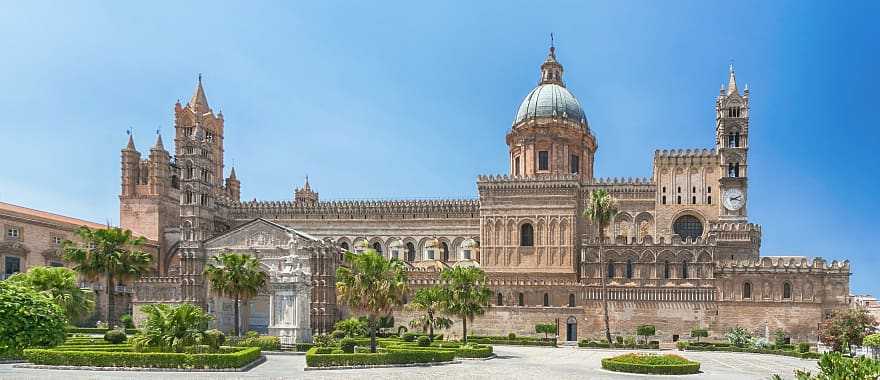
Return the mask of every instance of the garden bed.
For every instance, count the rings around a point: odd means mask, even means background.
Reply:
[[[638,354],[633,353],[602,359],[602,368],[612,371],[621,372],[645,374],[677,375],[694,374],[699,373],[700,363],[688,360],[680,356],[674,355]]]
[[[377,353],[317,353],[317,348],[310,349],[306,354],[306,362],[308,367],[353,367],[422,364],[452,362],[455,357],[455,351],[450,350],[434,349],[425,346],[421,349],[401,348],[388,347]]]
[[[659,341],[653,341],[646,344],[624,344],[612,343],[610,344],[606,342],[592,341],[582,340],[578,342],[578,347],[585,348],[593,348],[616,349],[632,349],[655,350],[659,350]]]
[[[93,347],[89,349],[81,349],[77,347],[64,345],[50,349],[28,349],[24,351],[24,356],[27,361],[36,365],[61,366],[112,367],[165,368],[190,369],[216,369],[239,368],[244,367],[261,357],[260,347],[229,348],[225,349],[226,353],[177,353],[155,352],[132,352],[130,347],[121,347],[107,344],[106,347]]]
[[[698,344],[689,344],[686,342],[681,342],[677,345],[680,350],[693,351],[711,351],[752,353],[777,355],[801,358],[802,359],[817,359],[822,355],[816,352],[801,352],[794,350],[770,349],[743,347],[737,347],[722,343],[720,344],[705,343],[705,342]]]

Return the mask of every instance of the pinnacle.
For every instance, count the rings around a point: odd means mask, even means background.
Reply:
[[[201,76],[200,73],[198,80],[197,86],[191,99],[189,105],[193,108],[202,107],[206,109],[209,109],[208,103],[202,83]]]
[[[162,139],[161,134],[157,133],[157,138],[155,143],[153,147],[152,146],[152,150],[165,150],[164,147]]]
[[[735,71],[732,63],[729,67],[729,79],[727,89],[727,95],[732,95],[730,94],[738,93],[737,85],[736,84]]]
[[[133,140],[133,136],[130,132],[129,135],[129,137],[127,145],[125,149],[126,150],[136,151],[135,145]]]

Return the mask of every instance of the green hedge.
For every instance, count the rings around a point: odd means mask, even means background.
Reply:
[[[258,347],[263,350],[272,351],[276,351],[280,350],[280,338],[276,336],[258,336],[256,337],[247,337],[239,338],[235,337],[227,338],[227,343],[234,346],[243,347]]]
[[[493,353],[493,346],[476,344],[462,345],[458,343],[442,342],[433,342],[429,347],[421,347],[416,344],[407,342],[395,345],[388,345],[386,348],[412,350],[435,350],[450,351],[455,353],[455,357],[462,358],[485,358],[491,356]]]
[[[83,366],[110,367],[138,367],[161,368],[240,368],[259,358],[261,352],[258,347],[240,349],[236,353],[219,354],[152,353],[118,352],[86,351],[62,351],[51,349],[27,349],[24,353],[25,359],[31,363],[44,365]]]
[[[613,371],[622,372],[646,374],[657,374],[670,375],[693,374],[698,373],[700,368],[700,363],[688,360],[676,355],[656,355],[626,354],[608,358],[602,359],[602,368]]]
[[[312,348],[306,354],[306,360],[307,366],[312,367],[355,366],[396,364],[431,363],[452,361],[456,355],[453,351],[445,350],[433,350],[425,348],[420,350],[408,349],[386,348],[383,352],[371,353],[341,353],[321,354],[315,353],[319,348]]]
[[[485,344],[504,345],[540,346],[556,347],[557,344],[555,339],[548,339],[546,340],[541,338],[527,337],[515,337],[513,340],[506,336],[468,336],[468,342],[471,343]]]
[[[110,330],[109,328],[97,328],[75,327],[70,327],[66,328],[66,333],[96,334],[103,334]],[[127,328],[125,331],[126,334],[135,334],[140,333],[138,329]]]
[[[578,342],[578,346],[584,348],[611,348],[634,349],[659,349],[659,342],[655,341],[650,342],[647,344],[632,344],[634,345],[618,344],[614,343],[610,344],[606,342],[592,341],[582,340]]]
[[[734,352],[756,353],[763,354],[781,355],[783,356],[796,357],[804,359],[818,359],[822,355],[816,352],[800,352],[793,350],[760,349],[752,348],[742,348],[726,345],[695,345],[691,343],[689,344],[684,344],[679,346],[679,349],[691,351],[711,351]]]
[[[295,343],[295,351],[300,352],[305,352],[314,347],[314,344],[310,343]]]

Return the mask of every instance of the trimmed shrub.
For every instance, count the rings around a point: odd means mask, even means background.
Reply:
[[[699,342],[701,338],[705,338],[709,336],[708,331],[709,330],[705,329],[696,328],[692,330],[691,331],[691,336],[692,338],[696,338],[697,342]]]
[[[135,327],[132,316],[128,314],[125,314],[120,316],[119,320],[122,324],[125,329],[134,329]]]
[[[622,345],[624,343],[623,338],[622,336],[617,336],[615,337],[615,341],[618,345]]]
[[[236,368],[243,367],[260,357],[260,348],[253,348],[244,348],[231,353],[193,354],[183,353],[159,353],[76,351],[62,351],[51,349],[28,349],[24,351],[24,357],[31,363],[43,365],[87,366],[106,367],[140,367],[163,368]]]
[[[554,334],[554,336],[557,332],[557,328],[555,324],[549,323],[547,324],[537,324],[535,325],[535,329],[536,333],[543,333],[545,339],[547,338],[547,334]]]
[[[209,347],[214,350],[219,350],[220,346],[224,344],[226,340],[226,335],[221,331],[216,329],[212,329],[204,332],[202,338],[202,342]]]
[[[688,342],[684,341],[678,341],[676,344],[677,349],[680,350],[686,350],[688,349],[690,345]]]
[[[111,329],[104,327],[100,328],[94,327],[66,327],[66,332],[76,334],[104,334]],[[126,334],[133,335],[139,333],[139,329],[133,329],[127,328],[124,330]]]
[[[314,347],[314,344],[308,343],[295,343],[295,351],[298,352],[306,352],[313,347]]]
[[[335,346],[336,342],[333,336],[326,334],[318,334],[313,337],[314,346],[319,347],[330,347]]]
[[[511,332],[511,333],[508,334],[508,340],[515,340],[516,338],[516,334]]]
[[[330,354],[335,350],[331,347],[315,347],[313,351],[311,351],[315,354]]]
[[[738,347],[720,343],[709,343],[697,345],[696,343],[685,344],[682,349],[681,342],[679,342],[679,349],[694,351],[712,351],[735,352],[740,352],[766,354],[780,355],[785,356],[796,357],[804,359],[816,359],[820,357],[820,354],[816,352],[801,352],[793,350],[784,350],[764,348]],[[809,351],[809,346],[807,343],[807,348]]]
[[[622,372],[648,374],[662,374],[667,375],[690,374],[699,373],[700,363],[688,360],[680,356],[674,355],[636,354],[633,353],[602,359],[602,368],[613,371]]]
[[[810,350],[810,344],[805,342],[802,342],[798,344],[797,349],[798,347],[798,352],[803,353],[809,352]]]
[[[340,348],[346,353],[353,353],[355,348],[356,345],[357,347],[357,342],[355,339],[349,338],[343,338],[340,342]]]
[[[417,338],[418,334],[412,333],[404,333],[403,336],[403,340],[407,342],[411,342],[415,340]]]
[[[426,348],[420,349],[408,349],[386,348],[385,352],[371,353],[342,353],[320,354],[316,352],[317,348],[314,348],[306,353],[306,362],[309,367],[356,366],[373,365],[400,364],[445,362],[452,361],[456,355],[453,351],[445,350],[434,350]]]
[[[424,347],[426,347],[430,345],[431,343],[431,341],[429,337],[425,336],[420,336],[417,340],[419,346]]]
[[[280,350],[280,338],[276,336],[256,336],[250,335],[250,336],[243,338],[234,343],[235,346],[242,347],[258,347],[263,350],[270,351],[276,351]]]
[[[656,327],[653,325],[642,325],[637,327],[636,335],[644,337],[644,341],[647,342],[648,338],[648,336],[654,336],[656,333]]]
[[[112,344],[117,344],[125,342],[128,339],[124,331],[125,330],[117,329],[115,330],[108,330],[104,335],[103,339],[108,342]]]

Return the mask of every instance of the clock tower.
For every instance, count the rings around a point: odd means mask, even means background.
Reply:
[[[730,221],[747,221],[747,189],[749,129],[749,90],[747,85],[741,95],[737,87],[734,68],[732,64],[729,69],[729,78],[727,86],[722,85],[715,107],[716,115],[716,149],[720,157],[721,172],[720,185],[721,202],[717,205],[720,209],[719,215],[721,220]]]

